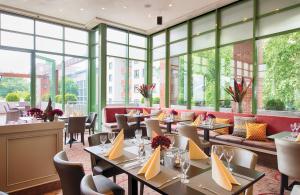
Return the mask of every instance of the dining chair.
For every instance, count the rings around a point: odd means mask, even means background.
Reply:
[[[7,123],[11,121],[18,121],[20,116],[20,111],[18,110],[13,110],[7,109],[9,108],[5,105],[4,104],[4,109],[6,113],[6,123]]]
[[[178,126],[178,134],[194,141],[196,145],[198,145],[201,149],[210,147],[210,143],[209,142],[205,142],[201,140],[200,139],[198,134],[197,133],[197,128],[198,127],[189,125],[185,125],[181,124],[183,125]]]
[[[124,189],[122,188],[118,185],[112,182],[112,181],[105,177],[101,175],[94,176],[90,175],[85,175],[81,181],[80,185],[81,195],[105,195],[124,195],[125,193]]]
[[[214,147],[219,146],[223,147],[223,150],[230,149],[231,149],[234,151],[234,155],[232,160],[231,163],[239,166],[247,168],[252,170],[256,170],[255,169],[257,163],[258,155],[255,153],[251,151],[244,149],[236,147],[224,145],[213,145],[212,148],[212,152],[214,149]],[[252,186],[245,191],[245,195],[252,195],[253,193],[253,186]],[[223,155],[222,159],[225,160],[224,155]]]
[[[158,137],[158,135],[162,136],[163,134],[162,130],[161,129],[159,124],[159,120],[155,119],[149,119],[145,120],[145,121],[147,133],[147,138],[148,136],[151,140],[153,137],[153,135],[157,135]]]
[[[117,120],[117,125],[119,130],[123,129],[124,131],[124,137],[127,138],[131,138],[135,136],[136,125],[135,127],[135,125],[131,126],[128,125],[126,116],[123,114],[115,114],[116,122]]]
[[[55,167],[59,176],[63,193],[65,195],[79,195],[81,194],[80,189],[80,183],[84,175],[83,165],[81,163],[75,162],[70,162],[64,150],[55,155],[53,159]]]
[[[115,168],[110,164],[100,158],[93,155],[90,155],[91,159],[91,164],[93,175],[103,175],[107,177],[113,177],[113,181],[116,182],[116,175],[123,173],[120,169]],[[88,137],[88,142],[90,147],[93,146],[99,146],[101,143],[100,139],[100,135],[106,135],[109,133],[104,132],[100,133],[94,134]],[[111,142],[107,139],[106,143],[107,143]]]
[[[0,195],[9,195],[7,193],[0,191]]]
[[[74,135],[78,133],[82,134],[81,135],[81,141],[84,146],[84,139],[85,125],[86,117],[82,117],[82,116],[80,117],[69,117],[68,122],[68,126],[66,127],[65,136],[65,144],[66,142],[66,138],[68,133],[70,136],[70,149],[72,146],[72,144],[74,140]]]
[[[89,135],[91,134],[91,130],[94,135],[95,126],[97,117],[97,113],[93,112],[91,112],[88,117],[86,121],[85,128],[89,130]]]
[[[300,143],[282,139],[275,139],[275,142],[277,154],[277,162],[279,171],[281,174],[281,181],[280,194],[283,195],[285,190],[291,190],[292,186],[296,183],[294,181],[289,187],[288,183],[288,179],[293,177],[296,181],[300,181],[300,166],[299,168],[300,157],[299,153],[300,149]]]

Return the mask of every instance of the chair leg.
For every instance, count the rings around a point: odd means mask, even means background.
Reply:
[[[284,191],[288,185],[288,176],[287,176],[283,174],[281,174],[281,178],[280,191],[280,195],[284,195]]]
[[[64,136],[64,143],[66,146],[66,141],[67,133],[65,131]]]
[[[81,141],[83,145],[85,145],[84,140],[84,133],[81,133]]]
[[[140,183],[140,195],[143,195],[144,189],[144,184],[142,183]]]
[[[113,178],[113,182],[116,183],[116,175],[114,175]]]
[[[91,135],[91,129],[89,127],[89,135]]]
[[[69,138],[70,142],[69,140],[70,144],[70,149],[72,147],[73,137],[73,133],[70,133],[70,140]]]

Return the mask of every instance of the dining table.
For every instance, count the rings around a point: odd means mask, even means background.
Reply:
[[[147,118],[149,118],[155,115],[147,114],[140,113],[138,114],[124,114],[124,117],[125,115],[128,119],[130,117],[136,119],[135,122],[136,120],[136,128],[139,129],[140,129],[141,125],[141,123],[142,119]]]
[[[138,182],[140,182],[161,194],[166,195],[202,195],[206,194],[211,195],[216,195],[220,194],[225,195],[237,195],[243,192],[248,188],[252,186],[262,178],[263,178],[265,174],[261,172],[243,167],[231,163],[232,174],[241,185],[233,185],[231,192],[221,187],[214,181],[212,177],[211,162],[210,158],[203,160],[191,160],[187,175],[189,182],[185,183],[181,182],[181,169],[174,165],[174,156],[176,156],[176,152],[172,155],[164,155],[163,160],[160,166],[160,173],[151,179],[146,180],[144,176],[138,174],[138,172],[146,162],[153,150],[150,143],[145,144],[146,158],[144,161],[138,159],[138,151],[139,149],[136,143],[126,139],[124,142],[123,154],[118,158],[111,160],[105,155],[112,144],[107,144],[104,146],[98,146],[86,147],[84,150],[94,156],[103,160],[127,174],[128,178],[128,194],[133,195],[138,195]]]
[[[172,129],[172,124],[174,124],[182,122],[187,122],[191,120],[177,118],[171,119],[173,118],[166,118],[164,119],[159,121],[162,123],[166,124],[166,127],[167,133],[171,133]]]

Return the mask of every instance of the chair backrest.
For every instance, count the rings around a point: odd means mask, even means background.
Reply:
[[[8,123],[10,121],[15,121],[15,122],[19,120],[20,116],[20,112],[17,110],[8,110],[10,111],[6,112],[6,123]]]
[[[91,122],[91,127],[94,128],[96,123],[96,121],[98,114],[94,112],[95,113],[91,113],[91,121],[90,124]]]
[[[122,130],[121,129],[127,130],[128,128],[129,130],[129,125],[128,125],[126,116],[122,114],[115,114],[115,116],[117,123],[118,129]]]
[[[85,125],[86,117],[82,117],[83,116],[79,117],[69,117],[68,124],[68,129],[69,133],[84,133],[85,129]]]
[[[8,112],[9,110],[7,106],[5,105],[3,105],[5,112]]]
[[[188,145],[188,138],[186,138],[186,137],[174,134],[171,134],[173,137],[174,135],[175,141],[173,146],[177,148],[184,149],[184,150],[187,149]],[[169,135],[170,134],[165,134],[165,136]]]
[[[183,136],[194,141],[196,145],[197,144],[200,148],[202,146],[201,142],[197,133],[197,129],[196,126],[187,125],[183,125],[183,124],[178,127],[178,132],[180,136]]]
[[[97,191],[92,175],[86,175],[82,178],[80,186],[81,194],[82,195],[104,195],[102,194],[97,192]]]
[[[55,167],[57,171],[60,178],[62,189],[64,195],[80,195],[80,183],[84,175],[84,172],[83,167],[81,163],[71,162],[69,162],[66,154],[63,150],[55,155],[53,159]]]
[[[299,153],[300,149],[300,143],[296,142],[294,142],[282,139],[275,139],[276,148],[277,152],[277,158],[278,168],[280,172],[281,173],[294,178],[298,180],[300,180],[300,166],[299,168],[300,157]]]
[[[163,133],[159,125],[159,121],[156,119],[147,119],[145,122],[146,126],[147,134],[148,137],[153,138],[154,135],[163,135]]]
[[[255,170],[256,162],[257,164],[258,155],[255,153],[251,151],[244,149],[236,147],[224,145],[213,145],[212,148],[212,152],[215,146],[222,146],[224,150],[228,149],[232,149],[234,152],[234,156],[231,162],[234,164],[251,169]],[[224,161],[225,159],[223,155]]]

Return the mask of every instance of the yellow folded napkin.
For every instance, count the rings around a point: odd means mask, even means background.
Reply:
[[[149,112],[147,110],[143,109],[143,115],[149,115]]]
[[[201,117],[199,114],[196,119],[194,120],[195,121],[190,124],[193,126],[198,126],[196,127],[200,126],[201,122],[202,124]]]
[[[218,158],[216,154],[212,153],[211,155],[212,167],[212,178],[218,185],[227,190],[230,191],[232,190],[232,184],[239,185],[241,185],[233,176],[224,165],[222,161]]]
[[[296,142],[300,142],[300,135],[299,133],[296,139]]]
[[[139,170],[138,174],[144,174],[146,179],[147,180],[151,179],[157,175],[160,171],[160,146],[156,148],[154,152],[144,166]]]
[[[132,116],[133,114],[134,116],[135,112],[134,110],[130,110],[128,113],[128,115]]]
[[[191,160],[194,160],[207,159],[208,157],[199,147],[193,140],[189,139],[189,156]]]
[[[115,159],[123,155],[123,150],[124,146],[123,148],[124,138],[124,130],[121,130],[115,140],[114,139],[113,145],[110,150],[109,150],[105,156],[106,156],[111,160]]]

